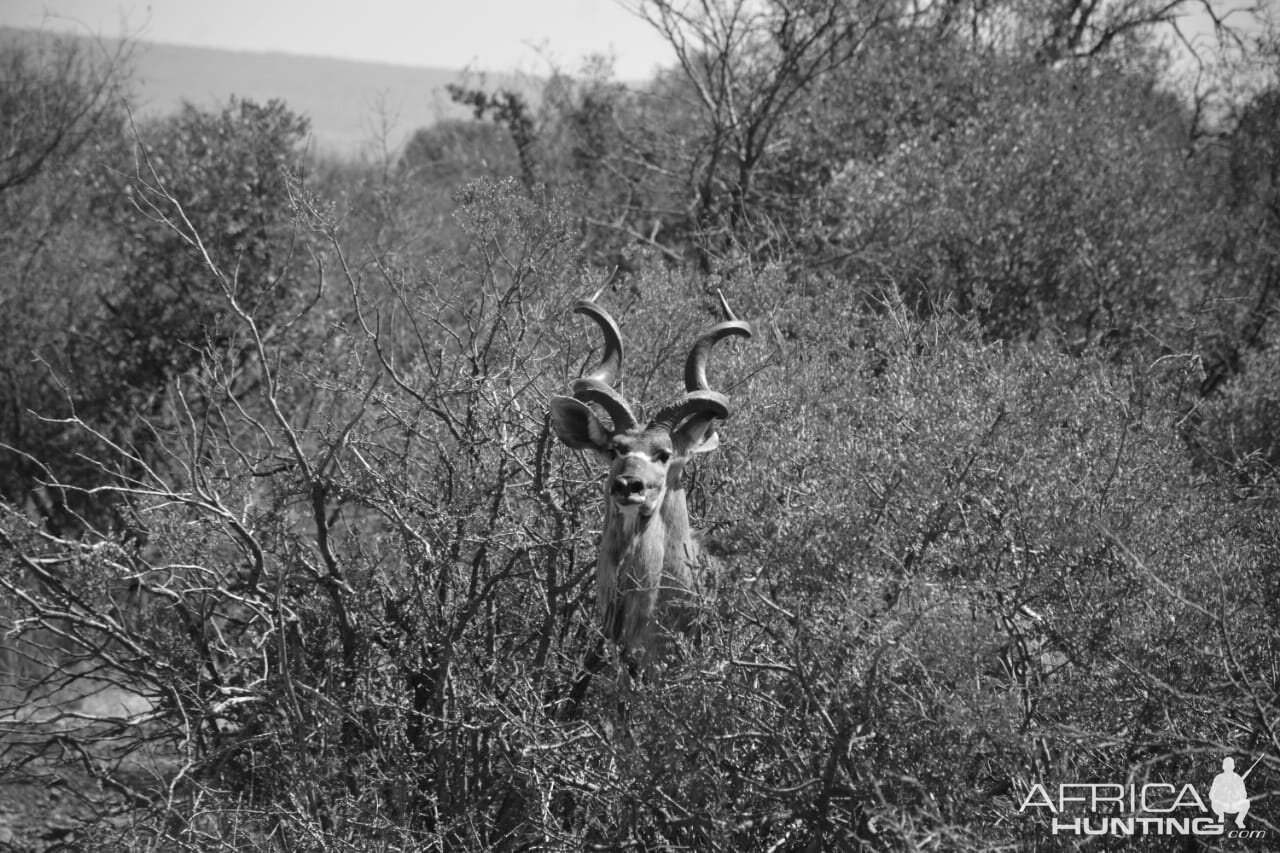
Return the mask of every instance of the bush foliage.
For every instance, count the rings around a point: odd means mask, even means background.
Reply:
[[[235,103],[134,127],[109,93],[125,81],[123,66],[6,49],[4,72],[60,107],[5,126],[17,179],[1,184],[5,392],[0,397],[1,768],[16,781],[71,780],[85,804],[74,842],[85,850],[1071,849],[1040,812],[1020,813],[1034,786],[1087,782],[1206,784],[1224,753],[1257,758],[1249,792],[1272,792],[1280,771],[1276,482],[1274,87],[1211,119],[1171,93],[1145,6],[1047,30],[1028,4],[952,4],[974,24],[872,4],[710,3],[704,16],[656,1],[642,9],[679,49],[680,65],[637,91],[613,82],[604,69],[550,79],[544,97],[457,87],[478,120],[421,130],[396,164],[313,162],[302,149],[307,122],[283,104]],[[627,395],[653,401],[678,389],[685,349],[718,315],[717,289],[756,327],[754,339],[717,348],[713,382],[734,400],[719,449],[691,466],[688,499],[709,554],[702,631],[641,675],[603,643],[594,605],[595,546],[602,518],[599,470],[554,439],[547,403],[599,356],[572,303],[597,290],[627,339]],[[1129,839],[1136,849],[1167,849],[1168,838]],[[1265,798],[1249,821],[1271,828]]]

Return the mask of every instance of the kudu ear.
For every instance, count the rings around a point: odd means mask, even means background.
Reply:
[[[602,454],[606,452],[611,438],[610,432],[587,405],[576,399],[564,396],[554,396],[550,402],[550,410],[552,427],[562,442],[573,449],[594,451]]]
[[[715,417],[703,414],[691,417],[672,433],[672,443],[677,456],[682,457],[714,450],[719,446],[719,436],[714,427]]]

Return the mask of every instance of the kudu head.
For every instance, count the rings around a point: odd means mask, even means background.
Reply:
[[[705,363],[714,344],[727,336],[751,336],[750,325],[736,319],[721,295],[720,302],[727,318],[700,336],[687,357],[684,372],[685,392],[642,423],[616,386],[621,377],[623,349],[620,331],[612,317],[592,300],[578,300],[573,311],[589,316],[604,333],[604,353],[599,366],[572,384],[573,395],[553,397],[551,404],[552,427],[567,446],[595,454],[609,469],[605,484],[605,518],[597,564],[597,604],[605,635],[633,654],[649,647],[656,611],[684,611],[661,614],[664,628],[678,631],[688,626],[687,609],[677,605],[696,595],[697,542],[690,527],[682,480],[685,464],[693,454],[713,450],[720,443],[713,422],[730,416],[728,397],[709,388]],[[597,405],[609,419],[603,421],[590,406]]]

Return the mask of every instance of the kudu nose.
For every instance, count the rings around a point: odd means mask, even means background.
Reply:
[[[639,495],[643,490],[644,486],[642,480],[637,477],[626,475],[622,475],[614,478],[611,488],[613,494],[619,497],[626,497],[634,495]]]

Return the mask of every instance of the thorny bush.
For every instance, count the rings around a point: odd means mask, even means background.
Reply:
[[[1031,784],[1109,777],[1137,766],[1145,779],[1189,778],[1220,750],[1276,753],[1276,705],[1264,682],[1275,653],[1274,539],[1198,478],[1178,443],[1174,407],[1140,364],[1127,368],[1035,347],[997,345],[946,312],[920,322],[889,295],[878,315],[863,314],[853,296],[801,287],[774,269],[729,282],[652,267],[603,295],[631,347],[628,394],[651,400],[675,387],[686,342],[714,316],[716,286],[758,327],[755,341],[716,352],[716,383],[736,401],[719,450],[691,471],[691,507],[705,529],[714,597],[701,638],[642,680],[611,659],[572,714],[566,700],[599,636],[591,590],[601,497],[596,469],[552,440],[546,402],[592,361],[591,336],[568,310],[598,286],[577,268],[575,229],[557,205],[510,183],[479,182],[459,193],[458,220],[469,241],[453,255],[352,257],[323,202],[294,185],[295,226],[312,234],[318,287],[305,355],[285,357],[256,314],[238,301],[240,282],[185,232],[221,292],[235,332],[174,380],[147,425],[157,449],[145,458],[80,420],[72,425],[95,438],[104,494],[127,506],[128,524],[68,539],[6,505],[0,530],[0,582],[13,602],[8,644],[40,677],[5,683],[5,771],[48,779],[73,759],[102,780],[102,808],[122,811],[85,829],[85,846],[181,849],[670,849],[967,848],[1055,843],[1044,825],[1017,811]],[[50,633],[61,638],[56,656],[34,641]]]

